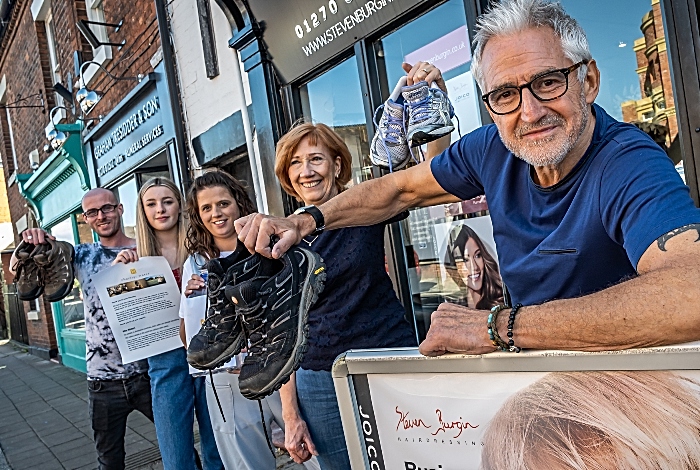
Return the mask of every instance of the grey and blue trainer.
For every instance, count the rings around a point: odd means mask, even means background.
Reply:
[[[451,119],[454,115],[454,110],[446,94],[441,89],[428,87],[427,82],[423,81],[411,86],[407,86],[402,89],[402,94],[406,102],[408,113],[408,120],[406,137],[410,147],[417,147],[449,134],[455,129]]]

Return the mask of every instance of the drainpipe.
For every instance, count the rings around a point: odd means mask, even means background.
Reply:
[[[174,120],[176,149],[178,154],[179,165],[182,173],[181,187],[185,193],[191,183],[184,139],[184,131],[183,120],[179,98],[174,58],[170,34],[168,26],[168,20],[166,8],[164,0],[154,0],[155,2],[158,26],[161,43],[167,86],[171,105],[175,113]]]
[[[232,49],[235,55],[234,64],[234,87],[238,95],[242,98],[243,104],[241,108],[241,112],[248,155],[251,166],[256,203],[259,212],[267,214],[269,212],[267,202],[267,197],[265,187],[261,182],[260,177],[260,172],[261,164],[259,151],[255,148],[253,131],[251,127],[246,101],[241,66],[238,52],[236,49]]]

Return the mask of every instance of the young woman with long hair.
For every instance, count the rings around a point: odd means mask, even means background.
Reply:
[[[206,283],[200,274],[205,270],[208,261],[218,258],[226,258],[226,265],[232,265],[251,256],[243,244],[239,243],[233,221],[256,210],[242,185],[227,173],[213,171],[196,178],[187,195],[187,211],[190,222],[185,244],[189,256],[184,265],[182,278],[188,280],[180,307],[180,315],[184,321],[184,328],[187,344],[198,332],[207,312]],[[219,451],[226,468],[230,470],[273,470],[276,465],[275,458],[269,448],[267,430],[273,420],[283,429],[281,402],[277,392],[261,401],[264,419],[262,424],[258,402],[245,399],[239,392],[237,367],[232,361],[215,371],[211,378],[207,376],[207,389],[209,410]],[[210,379],[217,392],[218,400],[214,395]]]
[[[451,241],[446,254],[445,266],[451,276],[460,287],[465,287],[464,294],[459,296],[456,302],[475,309],[489,309],[503,302],[503,287],[498,265],[496,260],[491,254],[487,247],[473,229],[466,225],[461,225],[453,230],[450,236]]]
[[[220,470],[224,468],[218,452],[208,411],[204,379],[191,377],[186,360],[186,350],[182,347],[174,350],[153,356],[148,359],[151,382],[152,404],[157,437],[165,470],[192,470],[200,467],[206,470]],[[173,182],[164,178],[151,178],[141,187],[137,203],[136,231],[137,249],[121,251],[114,262],[132,263],[144,256],[163,256],[168,262],[179,285],[186,253],[184,246],[187,224],[184,216],[181,193]],[[201,443],[201,462],[197,462],[197,455],[195,451],[193,426],[195,414],[198,421]]]

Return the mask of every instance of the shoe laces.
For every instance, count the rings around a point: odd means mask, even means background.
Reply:
[[[267,336],[264,330],[268,320],[264,316],[266,305],[261,305],[262,301],[257,299],[247,307],[237,307],[237,313],[241,315],[241,318],[245,326],[246,337],[248,344],[248,351],[250,355],[256,356],[265,351],[264,344]]]
[[[390,150],[387,144],[402,145],[402,136],[405,140],[406,130],[405,114],[406,104],[401,104],[402,110],[401,116],[396,116],[391,112],[386,110],[386,104],[380,105],[375,111],[373,119],[375,126],[382,134],[380,139],[386,154],[389,167],[389,172],[393,172],[393,165]],[[386,120],[385,132],[381,132],[382,128],[380,125],[382,115]],[[379,115],[379,121],[376,119]],[[380,116],[380,109],[382,112]]]
[[[433,100],[431,95],[428,91],[423,98],[418,99],[414,101],[408,101],[406,106],[408,106],[410,115],[412,120],[417,120],[421,121],[427,119],[432,115],[433,111]]]
[[[207,294],[206,309],[206,313],[203,325],[212,328],[217,328],[219,324],[223,322],[225,317],[231,316],[236,313],[232,313],[228,315],[224,313],[225,307],[225,303],[221,300],[217,298],[215,303],[212,305],[209,297]],[[216,308],[220,306],[220,309]]]
[[[30,258],[30,259],[23,260],[17,259],[16,263],[13,268],[16,274],[16,279],[18,279],[22,276],[22,272],[24,272],[24,277],[28,279],[36,281],[39,285],[43,285],[44,279],[44,270],[40,269],[38,265]]]

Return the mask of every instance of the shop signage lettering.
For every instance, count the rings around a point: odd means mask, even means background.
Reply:
[[[317,66],[330,60],[352,47],[355,42],[378,31],[388,23],[393,21],[418,5],[429,2],[425,0],[286,0],[285,8],[280,8],[280,0],[256,0],[249,3],[253,14],[258,21],[265,23],[264,40],[279,77],[283,84],[287,84],[306,74]]]
[[[313,39],[306,44],[301,46],[304,53],[308,58],[315,52],[364,21],[395,0],[369,0],[362,6],[331,26],[324,32]],[[337,3],[333,0],[329,0],[329,11],[334,14],[338,12]],[[314,29],[321,24],[316,13],[311,14],[312,24]],[[296,35],[303,39],[304,31],[299,24],[295,28]],[[306,19],[303,21],[307,34],[313,31]],[[326,21],[325,5],[318,9],[323,12],[323,21]],[[343,0],[349,4],[354,0]],[[330,7],[333,5],[334,9]]]
[[[109,160],[109,161],[98,168],[98,176],[102,177],[116,168],[120,164],[126,161],[126,157],[130,157],[143,148],[158,137],[164,134],[164,130],[162,125],[158,125],[132,144],[124,154],[120,154]]]
[[[127,118],[118,126],[104,139],[95,146],[94,151],[95,158],[100,158],[113,148],[115,144],[121,141],[158,112],[160,108],[157,95],[145,102],[141,108],[137,110]]]

